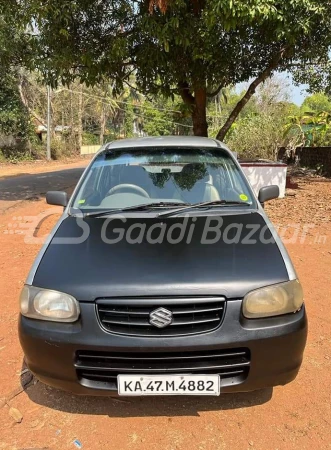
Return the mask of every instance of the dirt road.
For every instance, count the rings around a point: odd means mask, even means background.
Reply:
[[[0,173],[0,214],[10,208],[25,200],[37,200],[40,196],[45,194],[48,190],[65,190],[69,191],[74,187],[87,164],[87,161],[79,161],[68,165],[56,165],[51,168],[44,166],[28,166],[24,168],[24,173],[18,174],[8,169],[3,169]]]
[[[17,224],[24,222],[26,216],[41,214],[49,208],[43,200],[22,200],[0,215],[0,356],[0,450],[37,449],[60,450],[64,449],[119,450],[125,449],[146,450],[216,450],[257,449],[261,450],[292,449],[331,449],[331,315],[330,300],[331,266],[330,181],[313,182],[299,182],[299,188],[286,199],[273,202],[268,208],[271,218],[283,225],[287,223],[315,223],[302,243],[290,243],[293,229],[287,230],[284,234],[291,255],[304,287],[309,318],[309,336],[303,365],[297,380],[286,386],[260,392],[232,395],[223,395],[218,398],[141,398],[135,399],[85,398],[77,397],[49,388],[38,382],[29,386],[24,392],[18,394],[21,378],[25,381],[26,373],[21,375],[23,357],[17,335],[18,295],[28,271],[40,245],[26,244]],[[74,180],[72,171],[56,179],[56,189],[68,187]],[[39,197],[44,188],[36,190],[33,177],[24,181],[25,188],[33,198]],[[46,234],[57,218],[53,215],[43,223],[38,235]],[[7,185],[9,195],[1,201],[10,203],[13,186]],[[22,178],[16,178],[17,186],[23,186]]]

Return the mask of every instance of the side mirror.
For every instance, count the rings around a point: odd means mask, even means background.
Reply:
[[[68,203],[68,195],[66,192],[60,191],[48,191],[46,194],[46,202],[51,205],[56,205],[66,207]]]
[[[271,200],[279,197],[280,192],[279,190],[279,186],[275,185],[268,185],[270,186],[265,186],[261,188],[258,195],[258,199],[261,204],[269,200]]]

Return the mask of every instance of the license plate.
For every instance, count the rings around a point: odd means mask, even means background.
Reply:
[[[220,395],[220,379],[219,375],[118,375],[118,394],[128,396],[164,395],[205,395],[216,396]]]

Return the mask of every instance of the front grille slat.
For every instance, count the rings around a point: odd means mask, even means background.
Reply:
[[[198,309],[186,310],[177,310],[173,312],[174,315],[185,314],[207,313],[208,312],[220,311],[224,310],[222,306],[215,308]]]
[[[215,318],[199,320],[183,321],[179,322],[175,321],[169,325],[172,326],[176,326],[189,325],[193,325],[202,323],[206,323],[218,321],[218,322],[220,321],[220,317],[215,317]]]
[[[217,353],[197,354],[190,352],[191,353],[182,354],[178,355],[174,354],[167,356],[152,353],[148,354],[137,354],[136,357],[134,353],[125,355],[121,353],[117,355],[116,353],[111,355],[105,354],[102,356],[102,360],[110,360],[133,361],[157,361],[159,360],[164,361],[171,360],[169,361],[180,360],[194,360],[198,357],[200,359],[209,359],[218,357]],[[231,357],[231,358],[238,357],[246,357],[246,352],[242,351],[234,352],[229,353],[222,353],[222,358]],[[80,358],[85,359],[100,359],[101,358],[99,354],[88,354],[80,351]]]
[[[207,332],[214,330],[221,324],[225,310],[225,299],[221,297],[185,298],[171,298],[121,299],[97,299],[96,304],[96,308],[100,323],[104,330],[115,333],[129,335],[158,337],[156,336],[166,336],[189,335]],[[150,313],[160,307],[165,308],[171,312],[173,318],[172,323],[163,328],[158,328],[149,322]]]
[[[213,365],[209,366],[209,365],[205,366],[203,365],[188,369],[179,365],[178,367],[171,368],[155,368],[151,369],[143,367],[132,368],[124,367],[116,367],[116,366],[108,368],[104,367],[96,367],[91,369],[93,370],[105,372],[113,371],[120,372],[121,370],[125,373],[144,373],[148,374],[167,373],[179,373],[190,372],[188,373],[197,372],[202,373],[206,370],[214,370],[217,372],[228,367],[225,365]],[[83,365],[75,368],[84,369],[89,369],[89,366],[84,366]],[[242,366],[239,363],[238,366]]]
[[[106,383],[105,388],[113,389],[117,387],[117,376],[120,374],[144,374],[148,375],[177,374],[220,374],[221,380],[231,380],[231,383],[240,383],[246,378],[249,372],[250,364],[250,353],[248,349],[228,349],[224,350],[216,350],[189,352],[166,352],[160,353],[152,352],[148,353],[136,352],[131,353],[80,351],[76,353],[75,368],[80,382],[84,383],[84,380]]]
[[[108,319],[103,319],[102,322],[106,324],[109,323],[109,324],[120,325],[125,325],[125,324],[133,326],[149,326],[149,323],[146,321],[147,322],[129,321],[123,321]]]
[[[143,315],[148,316],[149,314],[149,312],[148,311],[144,312],[135,311],[133,312],[125,310],[122,311],[118,310],[110,310],[102,308],[99,308],[99,312],[116,315]]]

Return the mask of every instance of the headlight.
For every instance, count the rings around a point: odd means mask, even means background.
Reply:
[[[78,319],[80,312],[79,304],[75,298],[67,294],[51,290],[43,289],[32,286],[25,285],[22,290],[20,297],[20,306],[21,314],[27,317],[36,319],[60,322],[73,322]]]
[[[265,287],[251,292],[246,295],[243,301],[243,315],[247,318],[258,318],[282,315],[285,314],[297,312],[302,306],[303,302],[303,291],[300,283],[298,280],[294,280],[284,283]]]

